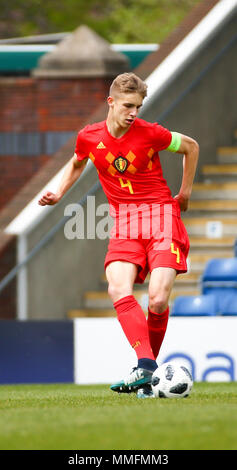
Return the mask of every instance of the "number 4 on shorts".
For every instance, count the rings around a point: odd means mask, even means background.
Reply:
[[[173,241],[171,244],[171,253],[176,255],[176,262],[179,263],[180,263],[180,252],[178,246],[175,251],[175,247]]]

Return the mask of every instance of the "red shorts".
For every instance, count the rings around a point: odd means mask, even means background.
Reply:
[[[187,232],[178,212],[173,210],[172,214],[168,214],[169,220],[164,221],[164,216],[160,218],[158,229],[151,234],[141,229],[141,223],[135,225],[136,237],[130,238],[128,233],[119,236],[113,228],[104,264],[105,269],[112,261],[126,261],[138,265],[138,274],[135,283],[143,283],[148,273],[155,268],[162,267],[169,267],[175,269],[178,274],[187,272],[187,265],[186,261],[189,250],[189,240]],[[134,227],[133,221],[130,221],[130,227]],[[170,225],[169,229],[164,230],[164,226],[168,227]],[[144,226],[150,225],[145,222]],[[163,218],[163,227],[161,220]]]

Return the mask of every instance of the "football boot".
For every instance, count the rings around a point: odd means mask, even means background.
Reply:
[[[120,393],[128,393],[135,392],[146,384],[151,384],[151,382],[153,371],[137,367],[134,367],[128,376],[128,377],[123,380],[110,386],[110,390]]]

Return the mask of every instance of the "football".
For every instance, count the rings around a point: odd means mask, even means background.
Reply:
[[[192,376],[190,372],[185,366],[181,365],[172,362],[162,363],[162,365],[156,369],[152,376],[151,386],[155,397],[162,398],[181,398],[188,397],[191,391],[193,384],[193,380]]]

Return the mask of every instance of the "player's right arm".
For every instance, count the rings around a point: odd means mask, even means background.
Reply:
[[[71,187],[81,175],[86,165],[88,159],[86,158],[80,161],[79,162],[75,153],[74,156],[70,160],[66,167],[64,172],[60,183],[56,193],[53,193],[49,191],[46,191],[39,200],[38,204],[42,206],[49,205],[54,205],[60,201],[65,194]]]

